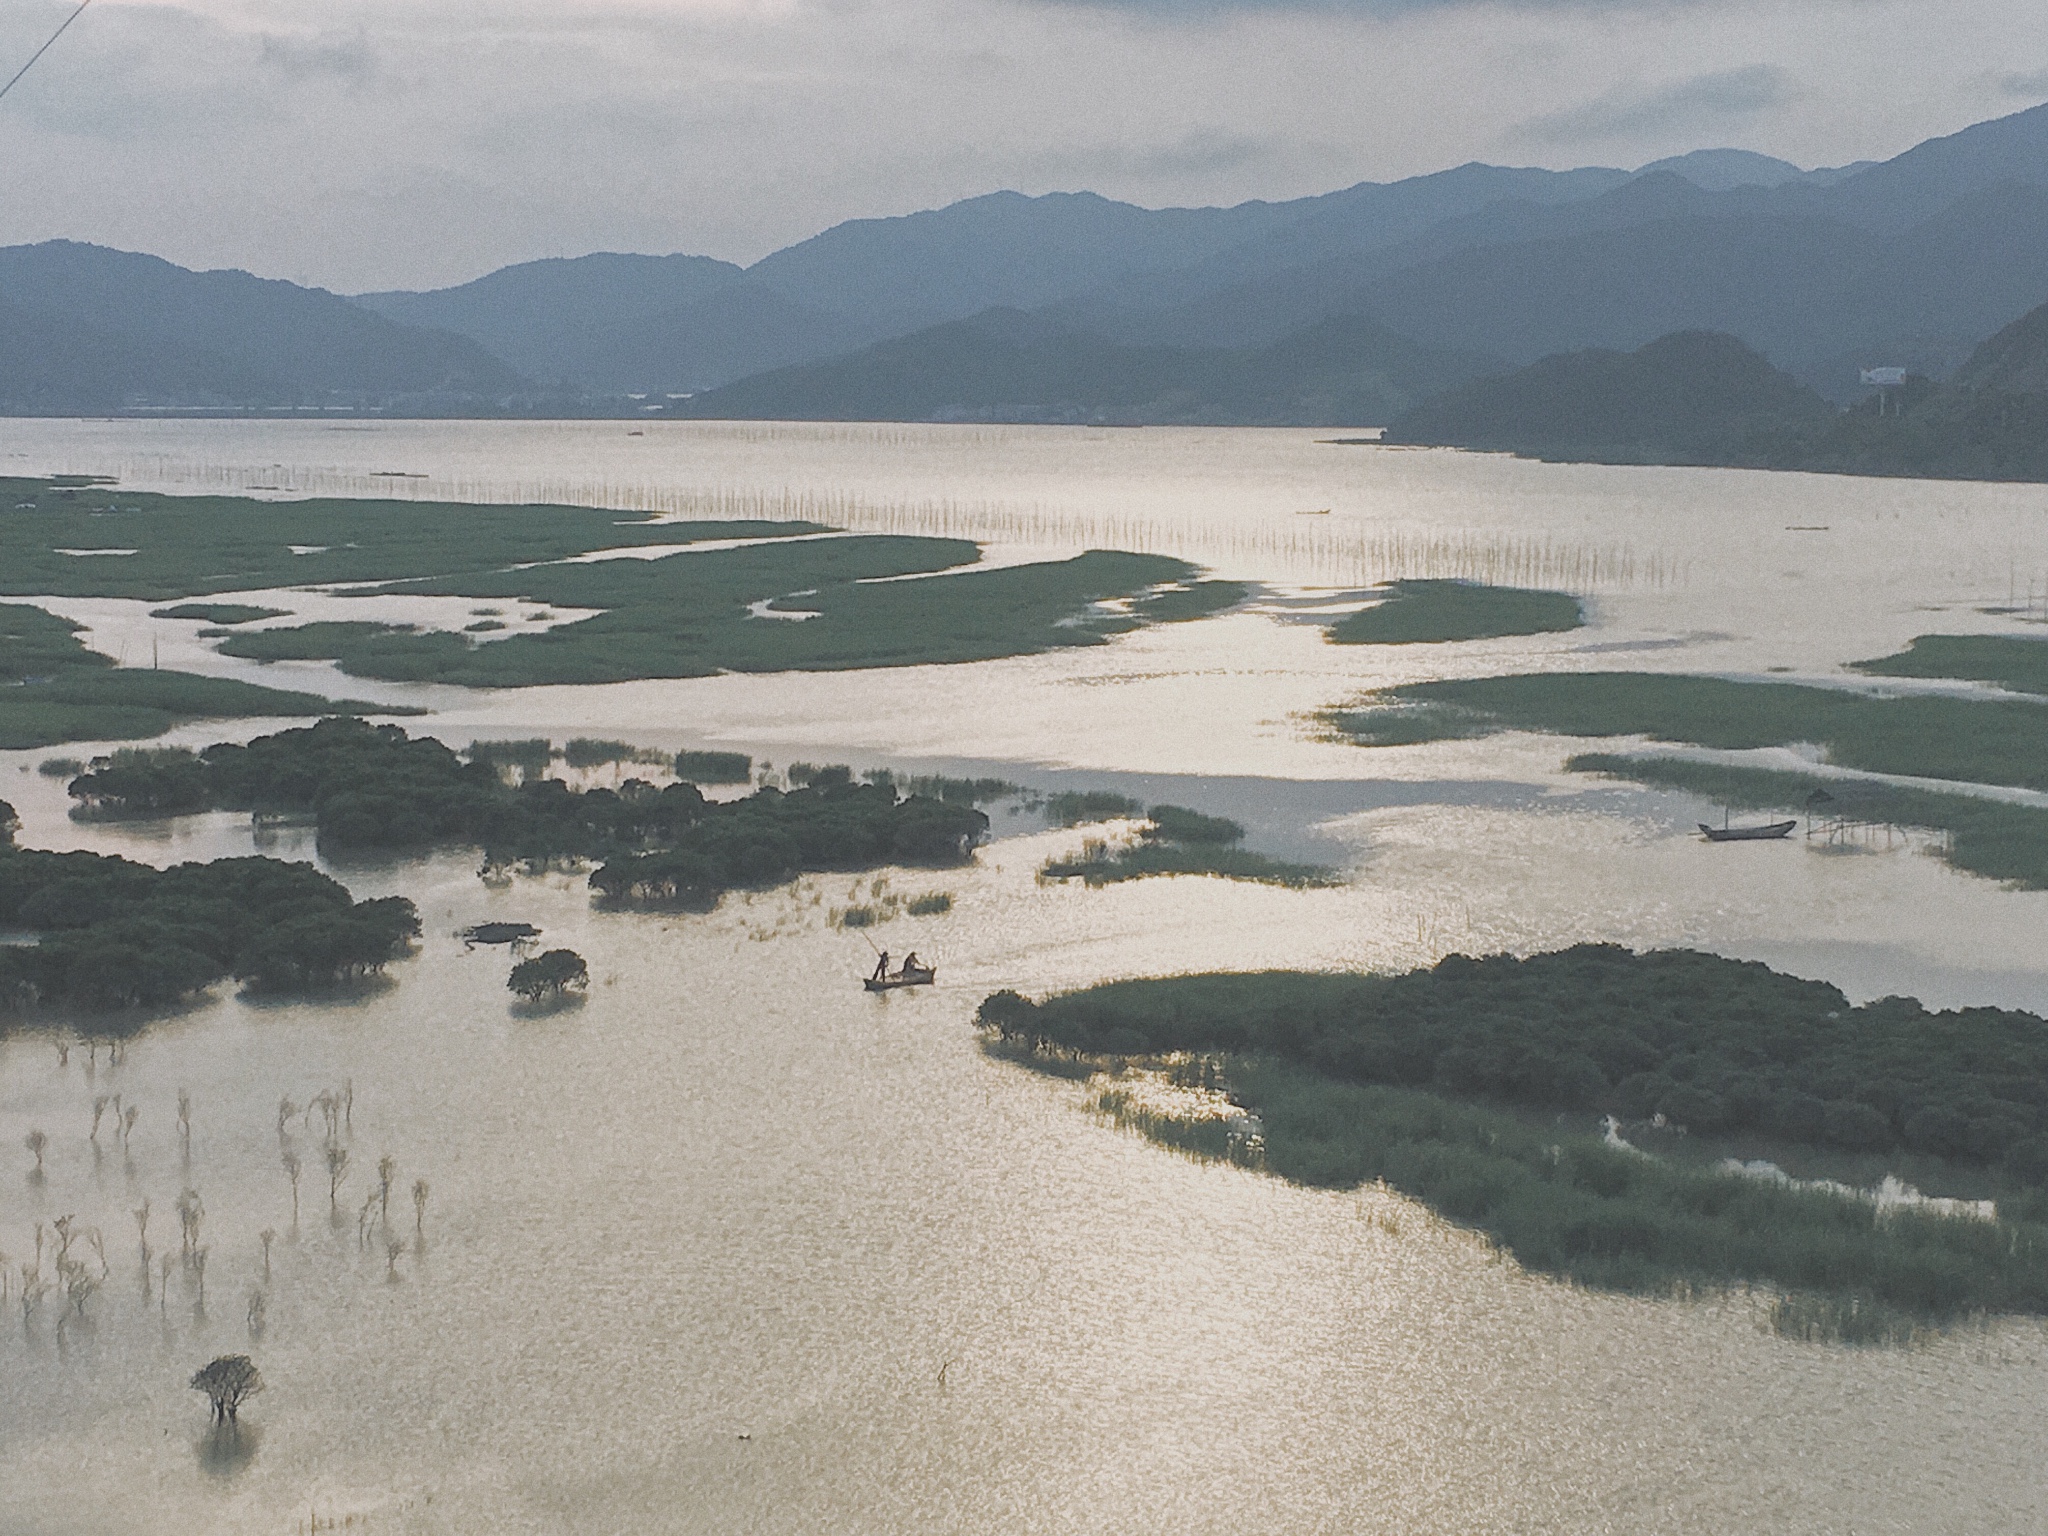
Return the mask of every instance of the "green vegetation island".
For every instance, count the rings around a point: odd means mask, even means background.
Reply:
[[[338,717],[239,744],[221,743],[195,753],[181,749],[129,749],[97,764],[69,786],[82,814],[101,817],[158,816],[212,808],[313,816],[321,849],[327,853],[422,852],[441,846],[480,846],[488,867],[592,862],[591,887],[612,900],[708,909],[729,889],[774,885],[808,872],[869,869],[887,864],[942,865],[964,862],[988,830],[989,818],[970,803],[919,793],[899,797],[890,778],[859,783],[845,766],[812,769],[804,786],[787,792],[768,785],[739,800],[710,801],[687,779],[658,788],[643,779],[578,791],[561,779],[502,773],[506,744],[490,744],[467,760],[433,737],[411,737],[400,727]],[[630,747],[591,743],[586,758]]]
[[[1080,879],[1091,888],[1141,878],[1178,875],[1214,877],[1301,889],[1342,884],[1335,872],[1322,866],[1288,863],[1237,846],[1246,834],[1242,825],[1230,819],[1206,815],[1184,807],[1163,804],[1151,807],[1134,843],[1116,847],[1101,839],[1086,840],[1079,854],[1052,858],[1040,870],[1041,880]],[[1136,803],[1129,801],[1109,814],[1118,817],[1138,815]],[[1073,807],[1055,807],[1055,821],[1065,821]]]
[[[360,594],[454,596],[595,611],[539,631],[516,632],[490,618],[459,632],[368,621],[332,621],[259,629],[238,627],[263,615],[251,605],[179,602],[157,613],[215,622],[223,654],[262,661],[333,660],[344,673],[390,681],[501,687],[704,676],[723,671],[828,670],[978,661],[1095,644],[1147,624],[1199,618],[1243,600],[1242,583],[1199,580],[1192,564],[1167,557],[1098,550],[1065,559],[981,571],[972,541],[893,535],[843,535],[812,521],[674,521],[596,508],[322,499],[282,502],[118,492],[102,483],[9,479],[0,488],[14,513],[0,522],[0,594],[168,599],[347,582]],[[674,545],[673,556],[592,558],[610,549]]]
[[[1928,694],[1888,697],[1835,688],[1655,673],[1518,674],[1425,683],[1389,690],[1327,717],[1340,734],[1365,746],[1401,745],[1518,730],[1573,737],[1627,738],[1729,751],[1810,743],[1820,746],[1838,769],[1957,782],[1956,792],[1841,777],[1688,761],[1667,756],[1609,752],[1574,756],[1566,767],[1699,794],[1730,806],[1799,810],[1820,808],[1823,818],[1924,827],[1950,834],[1941,855],[1958,868],[2025,887],[2048,888],[2048,810],[1968,792],[1964,785],[2048,791],[2048,705],[2029,698],[1973,698]],[[1896,656],[1859,664],[1878,674],[1899,662]]]
[[[1407,644],[1452,642],[1572,631],[1584,625],[1583,604],[1569,593],[1502,587],[1462,580],[1408,579],[1386,583],[1382,599],[1327,626],[1326,638],[1336,644]]]
[[[81,740],[132,740],[153,737],[189,720],[258,717],[309,717],[342,712],[411,715],[417,711],[168,670],[117,666],[115,659],[87,649],[78,634],[82,626],[31,605],[0,603],[0,750],[23,750]]]
[[[1881,476],[2022,481],[2048,480],[2048,306],[2043,304],[1984,341],[1945,384],[1912,375],[1842,412],[1733,336],[1710,332],[1673,332],[1631,352],[1597,349],[1555,354],[1512,373],[1453,387],[1394,419],[1381,442],[1501,451],[1549,461],[1739,467]]]
[[[0,944],[0,1010],[16,1015],[43,1005],[88,1012],[169,1006],[230,976],[264,992],[298,994],[379,972],[421,933],[415,905],[400,896],[356,902],[342,885],[308,865],[252,856],[162,868],[89,852],[58,853],[17,847],[14,809],[0,801],[0,928],[34,936],[35,942]]]
[[[1583,945],[1526,958],[1453,956],[1402,976],[1298,973],[1210,974],[1111,983],[1034,1002],[1009,991],[990,996],[977,1016],[998,1049],[1068,1073],[1150,1064],[1188,1085],[1225,1087],[1244,1115],[1204,1118],[1151,1111],[1112,1081],[1103,1106],[1159,1139],[1205,1155],[1250,1157],[1284,1177],[1324,1188],[1381,1182],[1487,1234],[1528,1269],[1631,1293],[1758,1284],[1785,1292],[1776,1314],[1792,1330],[1850,1339],[1885,1339],[1981,1313],[2048,1314],[2048,1020],[1992,1007],[1935,1012],[1896,996],[1854,1008],[1836,988],[1708,954]],[[1889,1176],[1994,1210],[1869,1196]]]

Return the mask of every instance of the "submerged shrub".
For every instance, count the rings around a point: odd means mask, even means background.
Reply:
[[[716,751],[683,751],[675,755],[673,770],[678,779],[699,784],[748,783],[752,772],[752,761],[748,754]]]
[[[561,996],[570,989],[580,990],[588,984],[588,969],[585,960],[574,951],[559,947],[517,964],[512,968],[507,981],[508,988],[530,1002]]]

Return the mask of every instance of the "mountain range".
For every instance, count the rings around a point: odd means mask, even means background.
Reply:
[[[1673,333],[1630,352],[1588,349],[1554,355],[1509,373],[1467,381],[1423,401],[1394,419],[1382,442],[1498,450],[1555,461],[1710,465],[1936,478],[2039,481],[2048,478],[2048,304],[2042,304],[1983,341],[1944,384],[1913,374],[1882,386],[1843,412],[1732,336],[1708,332]]]
[[[745,267],[704,257],[602,254],[513,265],[451,289],[342,296],[234,272],[190,272],[154,258],[61,241],[0,249],[0,410],[18,413],[329,407],[420,414],[451,411],[1125,421],[1280,421],[1379,426],[1435,391],[1576,349],[1633,350],[1671,332],[1725,332],[1838,404],[1858,398],[1860,369],[1892,364],[1942,379],[1985,338],[2048,299],[2048,106],[1930,140],[1890,160],[1812,171],[1743,150],[1704,150],[1639,168],[1554,171],[1477,165],[1289,201],[1150,210],[1090,194],[991,194],[918,214],[846,222]]]

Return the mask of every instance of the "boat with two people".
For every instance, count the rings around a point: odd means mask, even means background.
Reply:
[[[920,960],[914,951],[904,956],[901,964],[895,970],[890,970],[890,957],[887,951],[879,951],[876,968],[863,980],[864,990],[876,993],[907,987],[934,985],[936,976],[936,966]]]

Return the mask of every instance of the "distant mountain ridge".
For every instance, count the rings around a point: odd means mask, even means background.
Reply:
[[[1875,475],[2000,480],[2048,481],[2048,304],[2042,304],[1981,343],[1946,386],[1912,375],[1841,413],[1732,337],[1705,333],[1671,334],[1628,354],[1599,349],[1553,355],[1507,375],[1478,380],[1424,402],[1389,426],[1385,442],[1500,450],[1553,461],[1713,465]]]
[[[1499,355],[1513,365],[1576,346],[1629,349],[1679,329],[1734,333],[1839,400],[1854,398],[1859,369],[1896,354],[1944,372],[1989,332],[2048,297],[2048,247],[2040,210],[2048,196],[2048,108],[2035,108],[1923,143],[1892,160],[1811,171],[1745,150],[1701,150],[1630,171],[1596,167],[1562,172],[1471,164],[1394,183],[1365,183],[1316,197],[1215,208],[1146,210],[1089,194],[996,194],[905,217],[850,221],[734,272],[675,314],[635,300],[621,321],[577,353],[584,382],[683,393],[829,358],[993,309],[1036,311],[1060,327],[1132,348],[1241,349],[1268,346],[1336,315],[1366,315],[1424,347]],[[490,336],[545,331],[547,301],[535,290],[528,317],[500,313]],[[394,313],[420,314],[492,345],[481,325],[426,306]],[[502,356],[574,351],[499,342]]]
[[[501,394],[521,386],[517,373],[468,338],[396,324],[332,294],[234,271],[192,272],[155,257],[64,241],[0,248],[0,411],[16,414],[62,414],[143,408],[294,407],[408,399],[423,404]]]
[[[1462,379],[1443,359],[1493,357],[1503,369],[1586,348],[1628,353],[1672,332],[1724,332],[1842,404],[1860,397],[1860,369],[1894,363],[1943,378],[1987,336],[2048,299],[2048,107],[2037,107],[1925,142],[1888,161],[1810,171],[1746,150],[1706,149],[1640,167],[1551,170],[1476,165],[1281,202],[1151,210],[1087,193],[997,193],[902,217],[848,221],[745,267],[701,257],[606,254],[523,263],[449,289],[342,297],[237,273],[192,273],[152,258],[64,242],[0,250],[0,410],[359,408],[399,412],[637,413],[676,397],[718,394],[693,410],[725,410],[742,399],[842,414],[1055,412],[1063,419],[1331,419],[1355,411],[1400,414],[1429,379]],[[1357,355],[1332,359],[1333,338],[1349,337]]]
[[[1385,442],[1508,451],[1532,457],[1603,462],[1722,462],[1759,433],[1824,422],[1836,414],[1821,397],[1732,336],[1697,330],[1663,336],[1631,352],[1595,349],[1552,355],[1514,372],[1469,383],[1424,402],[1393,421],[1383,438]]]
[[[991,309],[969,320],[949,322],[879,343],[842,358],[764,373],[678,403],[673,412],[693,418],[823,420],[989,421],[1116,424],[1353,425],[1381,423],[1430,394],[1500,367],[1498,360],[1421,346],[1359,316],[1331,318],[1262,349],[1129,347],[1012,309]]]
[[[596,253],[582,258],[541,260],[503,268],[461,286],[424,293],[398,292],[359,295],[354,302],[396,322],[455,332],[468,337],[526,376],[544,383],[570,379],[583,384],[594,342],[639,315],[678,311],[742,277],[741,267],[698,255],[649,256]]]

